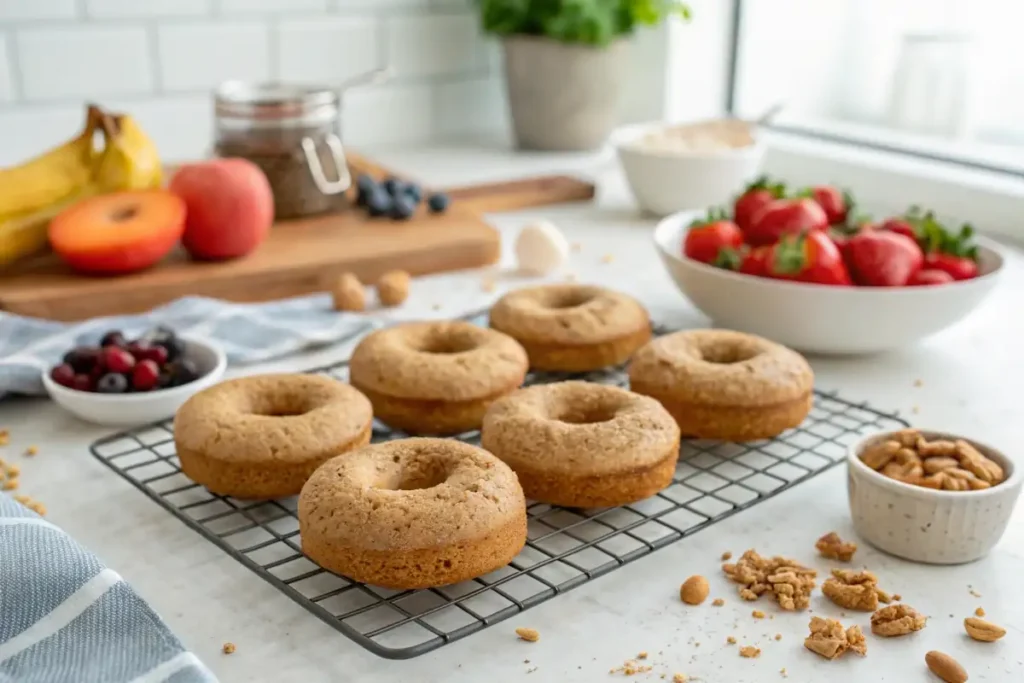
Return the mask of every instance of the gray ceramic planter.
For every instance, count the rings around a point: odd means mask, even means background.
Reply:
[[[517,144],[524,149],[569,151],[594,149],[604,143],[617,121],[627,45],[626,41],[620,40],[605,48],[566,44],[544,38],[529,36],[511,36],[504,40],[506,78],[513,125]]]

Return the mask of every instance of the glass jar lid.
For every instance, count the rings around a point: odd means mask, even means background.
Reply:
[[[248,83],[240,81],[228,81],[218,87],[214,95],[216,116],[221,119],[242,119],[254,125],[270,127],[281,127],[301,125],[312,125],[334,121],[338,117],[339,97],[336,91],[320,86],[279,83]]]

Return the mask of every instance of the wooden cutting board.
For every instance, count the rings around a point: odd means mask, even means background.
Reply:
[[[42,318],[66,321],[145,311],[185,295],[200,295],[242,302],[272,300],[324,290],[332,277],[348,270],[367,283],[392,269],[402,269],[416,275],[484,266],[495,263],[501,255],[499,233],[483,221],[479,214],[590,199],[594,197],[594,185],[565,175],[448,189],[453,202],[447,213],[433,217],[424,210],[407,222],[368,218],[364,212],[352,209],[335,214],[275,224],[266,242],[256,252],[242,259],[216,263],[192,262],[183,251],[175,252],[157,267],[137,274],[106,278],[75,275],[51,254],[0,272],[0,310]],[[351,152],[348,156],[353,172],[383,177],[389,171]]]

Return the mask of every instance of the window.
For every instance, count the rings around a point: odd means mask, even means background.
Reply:
[[[772,127],[829,139],[852,141],[881,149],[896,150],[1024,177],[1024,42],[1018,28],[1024,24],[1024,2],[1006,0],[737,0],[737,35],[732,108],[737,115],[754,118],[778,103],[785,105]]]

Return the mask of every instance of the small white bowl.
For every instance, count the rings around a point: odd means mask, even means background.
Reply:
[[[888,288],[827,286],[783,281],[737,273],[698,262],[683,256],[682,247],[689,224],[700,214],[684,212],[665,219],[657,226],[654,237],[658,253],[678,288],[693,304],[719,326],[760,335],[801,351],[822,354],[859,354],[880,352],[911,344],[951,326],[972,312],[996,285],[1004,262],[994,242],[978,237],[981,275],[975,279],[934,286]]]
[[[729,205],[748,183],[758,177],[765,149],[762,143],[741,147],[716,150],[663,150],[645,146],[642,141],[649,134],[669,126],[663,123],[624,127],[612,134],[612,143],[616,149],[626,178],[640,208],[659,217],[685,210],[695,210],[715,206]]]
[[[43,383],[51,398],[64,409],[85,421],[106,426],[139,426],[170,418],[185,401],[194,394],[217,383],[223,377],[227,364],[223,350],[210,342],[183,335],[186,347],[184,356],[193,362],[201,375],[197,380],[180,386],[146,392],[123,394],[107,394],[79,391],[62,386],[53,381],[48,371],[43,374]]]
[[[963,439],[1002,467],[1007,477],[1005,481],[988,489],[973,491],[955,491],[933,490],[896,481],[873,470],[863,463],[859,456],[868,447],[891,436],[893,432],[876,434],[850,446],[848,452],[848,493],[853,524],[859,536],[880,550],[911,561],[933,564],[959,564],[974,561],[988,554],[1003,535],[1024,482],[1021,470],[1007,455],[974,440],[942,432],[920,430],[925,439]]]

